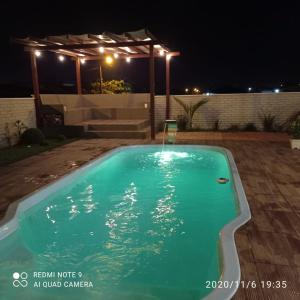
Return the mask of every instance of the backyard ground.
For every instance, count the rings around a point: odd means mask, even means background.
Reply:
[[[288,136],[284,134],[264,133],[227,133],[193,132],[193,133],[178,133],[178,143],[216,145],[226,147],[233,153],[244,187],[252,213],[252,219],[237,232],[235,236],[240,260],[242,277],[245,287],[239,289],[234,299],[300,299],[300,150],[290,150]],[[88,140],[79,140],[52,150],[25,159],[0,168],[0,218],[2,218],[9,204],[25,195],[65,174],[107,151],[120,145],[139,144],[146,144],[146,140],[119,140],[92,139]],[[259,285],[263,281],[286,281],[288,288],[263,288]],[[256,288],[246,288],[246,284],[251,281],[256,283]],[[158,135],[156,143],[160,143],[162,135]]]
[[[6,165],[8,164],[37,154],[58,147],[76,140],[78,138],[73,138],[71,139],[65,139],[61,140],[57,139],[49,139],[45,140],[45,144],[43,145],[15,145],[11,147],[8,147],[0,149],[0,166]]]

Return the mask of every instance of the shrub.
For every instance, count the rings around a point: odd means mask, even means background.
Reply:
[[[177,125],[179,130],[182,131],[186,130],[187,124],[188,121],[186,116],[184,115],[178,115],[177,118]]]
[[[228,130],[226,131],[233,131],[231,132],[239,131],[240,130],[239,125],[232,125],[226,129]]]
[[[268,113],[266,114],[262,114],[264,115],[260,118],[262,119],[263,130],[269,132],[274,131],[276,130],[276,126],[275,122],[276,116],[271,114],[272,113]]]
[[[22,134],[24,131],[25,129],[26,131],[27,127],[22,121],[18,120],[15,123],[16,131],[17,129],[16,136],[19,139]]]
[[[291,127],[291,131],[293,139],[300,139],[300,117],[298,117],[293,123],[292,121]]]
[[[21,134],[20,141],[22,144],[31,145],[36,144],[40,144],[40,145],[44,143],[45,139],[44,135],[39,129],[35,128],[31,128],[27,129]]]
[[[254,123],[247,123],[243,128],[244,131],[257,131],[257,129]]]
[[[290,132],[291,130],[292,125],[300,116],[300,111],[298,111],[296,112],[291,115],[290,116],[286,121],[281,124],[280,125],[282,131],[286,131]]]
[[[200,100],[193,104],[194,103],[187,103],[183,100],[179,99],[178,97],[174,97],[174,99],[183,109],[185,113],[185,115],[187,119],[187,128],[189,131],[192,127],[192,125],[193,117],[195,113],[200,107],[208,102],[208,99],[204,99]]]
[[[57,140],[62,141],[66,140],[66,139],[65,135],[61,134],[58,134],[56,137]]]
[[[214,123],[213,130],[215,131],[219,131],[220,129],[220,121],[218,118]]]

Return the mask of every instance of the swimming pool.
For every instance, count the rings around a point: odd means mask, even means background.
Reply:
[[[216,147],[175,145],[165,146],[164,150],[158,145],[122,147],[114,150],[11,206],[0,228],[0,298],[7,299],[100,299],[110,300],[121,299],[127,300],[173,299],[225,299],[233,296],[237,285],[212,290],[212,281],[238,281],[240,275],[239,264],[233,237],[234,231],[250,218],[250,212],[233,159],[229,151]],[[230,179],[226,184],[217,183],[220,177]]]

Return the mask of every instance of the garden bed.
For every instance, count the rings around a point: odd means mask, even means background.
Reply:
[[[20,160],[33,155],[61,146],[74,141],[76,140],[76,138],[73,138],[69,139],[62,140],[54,139],[46,139],[46,141],[45,145],[17,145],[10,147],[0,149],[0,166],[6,165],[13,162]]]

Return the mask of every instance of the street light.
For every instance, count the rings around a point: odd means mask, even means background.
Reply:
[[[106,56],[105,61],[108,65],[111,65],[113,62],[113,58],[110,56]]]

